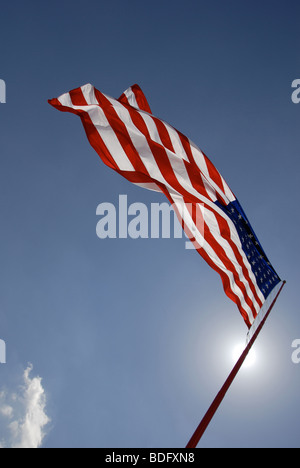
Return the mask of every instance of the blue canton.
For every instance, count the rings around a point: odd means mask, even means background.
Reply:
[[[260,290],[266,299],[275,286],[281,281],[279,277],[269,261],[242,208],[237,200],[230,203],[226,206],[223,206],[219,201],[215,202],[231,220],[235,225],[241,242],[242,248],[248,260],[254,275],[255,275],[257,284]]]

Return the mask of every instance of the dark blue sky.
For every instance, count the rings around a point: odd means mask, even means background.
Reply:
[[[300,337],[300,322],[297,295],[299,277],[298,266],[299,194],[300,106],[291,102],[291,82],[300,77],[298,44],[300,6],[298,1],[166,1],[55,1],[11,1],[1,5],[0,32],[0,76],[7,84],[7,104],[0,104],[1,275],[0,314],[0,337],[7,343],[7,364],[0,366],[1,385],[11,389],[21,370],[31,361],[34,373],[41,376],[47,396],[47,412],[52,421],[43,447],[184,447],[232,366],[231,354],[235,345],[245,339],[246,329],[236,307],[225,295],[219,278],[195,252],[184,250],[184,240],[100,240],[96,235],[96,207],[103,202],[117,203],[119,194],[127,194],[129,203],[164,201],[162,196],[134,186],[103,165],[87,141],[78,117],[59,113],[48,105],[47,100],[89,82],[105,93],[117,97],[134,82],[143,88],[154,114],[161,117],[192,139],[214,162],[241,203],[274,267],[288,283],[256,347],[257,363],[249,369],[243,369],[201,443],[201,447],[299,447],[299,399],[300,367],[291,362],[291,342]]]

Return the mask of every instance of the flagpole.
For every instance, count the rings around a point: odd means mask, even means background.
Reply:
[[[194,433],[186,447],[187,448],[196,448],[200,440],[212,419],[217,410],[222,402],[227,392],[239,371],[243,364],[248,354],[256,340],[277,300],[279,295],[283,288],[286,283],[284,280],[275,298],[269,308],[265,316],[259,325],[234,367],[227,379],[208,410],[201,422]]]

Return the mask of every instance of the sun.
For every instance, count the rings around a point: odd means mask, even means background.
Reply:
[[[254,349],[252,348],[244,362],[243,367],[246,368],[252,367],[255,364],[256,360],[256,353]],[[238,343],[233,349],[232,354],[232,359],[234,360],[235,364],[239,358],[244,350],[246,346],[241,343]]]

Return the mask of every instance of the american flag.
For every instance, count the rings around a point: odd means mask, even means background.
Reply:
[[[125,91],[118,100],[98,91],[90,83],[49,101],[51,105],[61,111],[74,113],[80,117],[90,143],[105,164],[133,183],[148,189],[163,192],[173,206],[185,231],[199,253],[210,266],[220,275],[225,292],[237,305],[246,324],[250,328],[269,294],[281,280],[270,263],[241,206],[223,178],[207,156],[189,139],[170,125],[153,115],[146,98],[139,86],[134,85]]]

